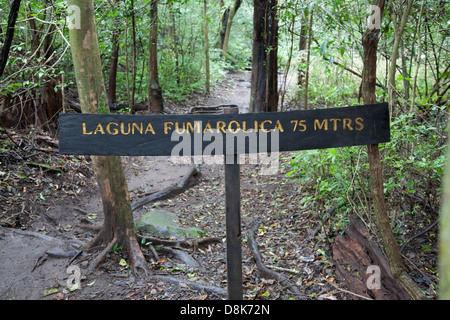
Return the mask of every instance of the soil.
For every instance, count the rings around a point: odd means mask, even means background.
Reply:
[[[200,183],[174,198],[149,204],[134,211],[134,218],[137,222],[143,214],[153,209],[163,209],[175,213],[183,227],[201,227],[208,237],[218,237],[222,241],[196,248],[182,249],[198,262],[199,267],[192,267],[167,253],[160,253],[156,259],[145,240],[141,246],[152,274],[162,277],[146,278],[134,273],[127,260],[126,252],[120,247],[115,247],[98,269],[88,274],[87,268],[95,255],[94,251],[77,256],[57,257],[48,252],[73,252],[74,248],[87,243],[95,236],[96,231],[83,226],[101,226],[103,217],[101,202],[93,174],[89,157],[75,157],[59,155],[56,151],[57,141],[24,133],[11,133],[10,140],[21,146],[33,139],[36,145],[34,151],[27,151],[29,156],[26,161],[10,141],[10,148],[2,155],[0,198],[0,299],[53,300],[129,300],[172,300],[176,299],[211,300],[227,298],[219,291],[201,290],[189,286],[187,281],[221,289],[225,292],[227,287],[225,232],[224,166],[201,164],[199,169],[202,175]],[[241,164],[241,206],[243,241],[242,246],[244,298],[253,300],[298,299],[354,299],[354,295],[345,290],[345,286],[336,280],[331,251],[331,237],[322,226],[320,213],[329,209],[300,203],[302,196],[308,192],[299,181],[286,176],[293,153],[283,153],[278,171],[271,175],[260,175],[260,165]],[[132,201],[180,181],[192,165],[175,163],[166,157],[122,157]],[[237,104],[242,112],[248,111],[250,85],[250,72],[234,73],[230,72],[226,81],[216,87],[210,97],[196,96],[187,103],[167,106],[170,113],[185,113],[193,106],[207,106],[223,104]],[[289,285],[261,276],[246,241],[250,224],[256,217],[260,220],[255,236],[263,262],[272,271],[284,274],[289,280]],[[75,266],[80,272],[80,285],[76,288],[70,280],[78,275],[69,266]],[[298,287],[302,295],[297,295],[288,289],[290,284]],[[185,282],[175,283],[164,279],[169,276]]]

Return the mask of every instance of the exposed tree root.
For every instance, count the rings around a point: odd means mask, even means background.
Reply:
[[[258,227],[260,222],[259,219],[255,219],[250,223],[247,238],[247,243],[252,252],[253,257],[260,272],[263,277],[277,280],[281,285],[285,285],[293,294],[302,299],[306,299],[299,289],[295,285],[291,284],[289,278],[282,274],[275,271],[271,270],[264,265],[261,255],[258,248],[258,245],[254,239],[254,234]]]
[[[172,255],[179,260],[183,261],[183,262],[191,267],[195,268],[199,268],[200,264],[186,252],[168,247],[164,246],[157,246],[156,250],[163,253],[167,253]]]
[[[118,234],[115,234],[113,239],[106,247],[106,248],[101,251],[99,255],[97,255],[91,263],[88,269],[89,272],[91,272],[95,270],[98,266],[105,258],[107,253],[111,251],[116,243],[118,242],[117,235]],[[96,240],[97,238],[96,237],[93,242],[93,243],[97,241]]]
[[[125,235],[121,242],[119,239],[116,232],[115,232],[113,240],[109,242],[107,246],[97,255],[91,263],[88,270],[91,272],[95,270],[105,258],[108,252],[112,251],[115,245],[119,243],[123,245],[127,252],[130,259],[131,265],[135,274],[141,276],[148,276],[149,272],[145,258],[135,237],[134,234]],[[103,240],[103,230],[101,230],[87,246],[85,250],[88,250],[100,244],[102,244]]]
[[[134,273],[142,277],[148,277],[149,273],[150,273],[147,266],[147,263],[144,256],[142,252],[139,244],[136,239],[136,238],[133,233],[127,237],[128,244],[127,245],[128,252],[133,268]]]

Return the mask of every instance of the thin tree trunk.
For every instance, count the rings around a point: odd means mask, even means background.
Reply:
[[[217,40],[215,46],[215,48],[220,49],[222,49],[226,31],[226,28],[228,20],[229,8],[224,8],[224,4],[222,0],[218,0],[218,4],[220,11],[224,10],[223,11],[221,15],[219,27]]]
[[[382,177],[382,169],[378,144],[368,145],[368,154],[372,193],[375,212],[375,218],[391,268],[392,274],[408,292],[413,299],[421,299],[423,296],[417,286],[411,279],[407,273],[401,258],[399,247],[393,235],[386,207]],[[368,28],[363,36],[362,42],[364,51],[363,58],[363,69],[362,92],[364,104],[373,104],[377,102],[375,93],[376,81],[377,59],[377,51],[380,29],[376,28]],[[382,14],[384,7],[385,0],[375,0],[373,5],[378,5]],[[380,21],[381,24],[381,17],[379,17]]]
[[[146,263],[133,232],[133,218],[127,185],[120,157],[114,156],[92,156],[95,174],[102,198],[104,217],[104,224],[100,232],[88,247],[110,243],[116,241],[122,245],[129,254],[133,266],[146,270]],[[96,27],[94,17],[94,6],[92,0],[68,0],[69,17],[79,21],[69,27],[69,32],[73,61],[81,108],[83,113],[108,113],[109,109],[103,79]]]
[[[440,213],[439,242],[439,282],[439,299],[444,300],[450,300],[450,169],[450,140],[447,146],[447,164],[445,168],[445,172],[442,185],[443,187]],[[449,129],[447,133],[450,133]]]
[[[11,6],[10,12],[8,17],[8,21],[5,40],[0,55],[0,78],[2,77],[4,70],[6,66],[8,57],[14,34],[15,25],[20,7],[21,0],[14,0]]]
[[[176,21],[175,16],[173,10],[173,2],[169,2],[169,19],[171,23],[169,27],[169,36],[172,40],[172,50],[175,57],[175,59],[176,81],[178,85],[180,84],[179,63],[178,41],[178,40],[176,32]]]
[[[312,35],[313,15],[313,9],[309,14],[308,38],[307,54],[306,61],[307,68],[306,69],[305,81],[304,86],[305,90],[304,95],[304,109],[307,110],[308,108],[308,97],[309,83],[310,63],[310,52],[312,40]]]
[[[303,17],[301,25],[299,45],[300,57],[300,64],[298,70],[298,87],[300,88],[304,87],[305,76],[305,72],[303,68],[306,63],[306,57],[307,52],[306,52],[308,40],[308,23],[309,15],[308,10],[306,7],[303,11]]]
[[[420,61],[422,58],[422,35],[420,34],[420,30],[422,23],[422,19],[423,13],[425,6],[425,0],[422,0],[422,4],[420,8],[420,12],[419,17],[417,21],[417,45],[418,49],[416,61],[416,69],[414,70],[414,74],[412,91],[411,106],[410,111],[413,111],[415,107],[416,101],[416,96],[417,76],[419,75]]]
[[[136,47],[136,32],[135,13],[134,0],[131,0],[130,4],[131,6],[131,17],[132,39],[132,71],[131,92],[131,99],[129,107],[133,110],[134,110],[135,101],[136,83],[136,59],[137,61],[136,52],[137,48]]]
[[[288,59],[286,64],[286,68],[284,72],[285,74],[283,80],[281,97],[280,106],[280,111],[283,111],[284,99],[286,92],[287,81],[290,70],[294,46],[294,38],[295,20],[295,16],[293,16],[292,19],[291,24],[288,31],[290,34],[291,40],[290,38],[290,43]]]
[[[403,38],[401,44],[400,48],[401,52],[402,70],[403,81],[404,93],[404,97],[407,103],[408,99],[409,101],[410,95],[410,80],[407,78],[410,78],[410,75],[408,71],[407,64],[407,60],[405,54],[405,46]]]
[[[222,45],[222,56],[226,56],[226,55],[228,51],[228,46],[229,42],[232,23],[232,21],[236,13],[240,6],[242,1],[240,0],[234,0],[233,4],[232,4],[228,10],[225,32]]]
[[[164,112],[163,103],[162,90],[158,80],[158,71],[157,48],[158,22],[158,0],[151,0],[150,5],[150,17],[149,56],[149,86],[148,90],[149,96],[149,112],[153,114],[159,114]]]
[[[118,26],[119,21],[116,19],[112,40],[112,49],[109,70],[108,93],[108,100],[110,104],[116,103],[117,72],[118,63],[119,47],[120,49],[118,40],[120,32]]]
[[[397,20],[396,8],[394,6],[394,1],[389,1],[391,11],[391,15],[394,27],[394,40],[391,57],[389,71],[389,85],[388,89],[389,95],[389,100],[391,117],[395,114],[395,106],[397,102],[397,94],[395,82],[396,69],[397,63],[396,65],[397,60],[402,37],[407,20],[408,17],[411,11],[413,0],[408,0],[408,2],[400,21]]]
[[[204,13],[204,31],[205,51],[205,57],[206,77],[206,84],[205,84],[207,96],[208,95],[210,94],[210,63],[209,50],[208,29],[208,23],[207,4],[207,0],[204,0],[204,5],[203,9]]]

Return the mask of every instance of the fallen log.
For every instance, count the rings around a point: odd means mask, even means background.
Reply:
[[[395,280],[390,271],[390,267],[388,261],[379,247],[371,238],[362,221],[353,216],[349,216],[350,224],[345,231],[344,235],[336,237],[332,246],[333,258],[333,262],[335,266],[337,278],[341,281],[346,284],[349,289],[359,295],[376,300],[410,300],[411,298],[399,283]],[[377,277],[379,277],[378,281],[372,282]],[[380,272],[372,271],[376,270]]]
[[[191,249],[195,250],[199,247],[214,243],[221,243],[221,239],[218,237],[208,237],[200,239],[183,239],[185,240],[178,239],[172,240],[174,239],[162,239],[149,235],[139,233],[135,235],[140,239],[145,239],[146,242],[150,242],[153,245],[161,245],[171,247],[177,247],[187,249]]]
[[[192,167],[179,183],[175,184],[164,189],[139,200],[132,204],[132,209],[133,211],[147,204],[155,201],[168,199],[173,197],[181,193],[195,185],[199,183],[201,175],[200,171],[198,171],[196,167]]]

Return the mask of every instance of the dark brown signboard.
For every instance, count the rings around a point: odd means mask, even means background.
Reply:
[[[318,149],[382,143],[390,141],[389,111],[387,103],[380,104],[302,111],[239,114],[235,113],[213,114],[165,115],[74,114],[60,114],[59,132],[60,153],[67,154],[138,156],[150,155],[163,156],[230,155],[225,162],[225,177],[227,253],[228,299],[242,299],[242,272],[239,169],[238,154]]]
[[[313,110],[263,113],[229,114],[148,115],[100,114],[74,114],[64,113],[60,114],[60,153],[66,154],[141,156],[147,155],[168,156],[213,155],[318,149],[372,144],[388,142],[390,138],[389,113],[387,103],[378,104]]]

